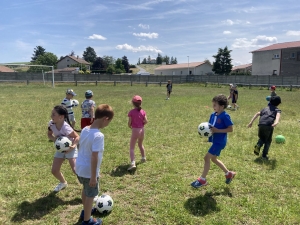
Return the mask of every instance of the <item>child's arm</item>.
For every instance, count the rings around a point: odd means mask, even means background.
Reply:
[[[272,127],[274,127],[278,124],[280,119],[281,113],[277,113],[276,116],[274,123],[273,122]]]
[[[131,117],[128,117],[128,127],[131,128],[132,128],[131,125],[131,121],[132,123]]]
[[[148,122],[147,116],[146,115],[143,122],[145,126]]]
[[[93,122],[94,118],[94,106],[91,106],[89,113],[90,113],[91,117],[91,124]]]
[[[90,187],[95,187],[97,182],[97,176],[96,172],[98,160],[98,153],[100,152],[92,152],[91,161],[91,176],[90,181],[89,183]]]
[[[48,131],[47,135],[50,141],[51,139],[54,143],[56,139],[56,138],[57,137],[53,136],[53,131],[49,128],[51,127],[48,127]]]
[[[69,137],[74,139],[72,143],[72,144],[67,151],[64,151],[64,153],[67,153],[75,149],[79,142],[80,136],[74,131],[68,135]]]
[[[228,128],[223,129],[219,129],[215,127],[212,127],[211,130],[213,133],[224,133],[233,132],[233,128],[232,125],[230,126],[226,127]]]
[[[252,127],[252,124],[255,119],[259,116],[260,116],[260,112],[257,112],[251,120],[250,122],[247,126],[248,128]]]

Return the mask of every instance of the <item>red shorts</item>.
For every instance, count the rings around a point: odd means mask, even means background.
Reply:
[[[91,123],[91,118],[81,118],[81,129],[82,129],[87,126],[91,125],[93,123],[94,119],[93,118]]]

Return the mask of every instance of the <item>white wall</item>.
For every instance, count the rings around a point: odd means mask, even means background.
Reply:
[[[252,59],[252,75],[272,75],[274,70],[278,71],[277,72],[277,75],[279,75],[280,67],[281,50],[271,50],[269,51],[253,52]],[[279,57],[280,58],[274,58],[275,53],[277,55],[278,53]]]
[[[155,75],[188,75],[188,68],[179,68],[175,69],[169,68],[171,69],[158,70],[160,69],[155,69]],[[204,75],[208,73],[213,73],[212,68],[212,66],[207,63],[206,63],[199,66],[191,68],[190,66],[189,70],[190,70],[192,75]]]

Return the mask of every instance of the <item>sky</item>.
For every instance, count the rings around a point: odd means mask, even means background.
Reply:
[[[65,56],[74,51],[80,58],[89,45],[95,50],[98,56],[112,56],[117,59],[127,55],[130,64],[135,64],[146,57],[156,58],[158,53],[177,58],[178,63],[201,62],[207,59],[213,62],[213,55],[217,54],[219,48],[227,47],[231,50],[232,64],[236,66],[253,62],[251,51],[276,43],[300,41],[300,0],[294,0],[221,0],[133,0],[87,0],[83,1],[75,0],[0,0],[1,9],[0,18],[0,63],[29,62],[36,46],[41,46],[58,57]]]

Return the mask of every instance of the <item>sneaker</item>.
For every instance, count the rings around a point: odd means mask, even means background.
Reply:
[[[84,220],[84,210],[82,210],[80,216],[80,220]],[[91,211],[91,215],[95,214],[97,211],[97,210],[94,206]]]
[[[257,145],[255,145],[254,149],[254,153],[255,155],[259,155],[260,153],[260,147]]]
[[[54,192],[58,192],[67,187],[69,185],[66,183],[60,183],[54,188]]]
[[[101,219],[97,218],[95,218],[91,217],[89,221],[87,222],[89,223],[85,223],[83,220],[81,224],[84,225],[102,225],[103,224]]]
[[[226,179],[225,183],[228,184],[230,184],[233,178],[235,177],[236,173],[232,171],[229,171],[227,175],[225,174]]]
[[[146,158],[141,158],[141,163],[142,163],[146,162]]]
[[[130,171],[137,169],[136,168],[136,164],[134,163],[133,162],[127,170]]]
[[[265,161],[269,160],[268,156],[263,156],[261,157],[263,160],[267,160]]]
[[[199,178],[197,180],[191,183],[191,186],[195,188],[199,188],[200,187],[205,186],[209,183],[207,181]]]

